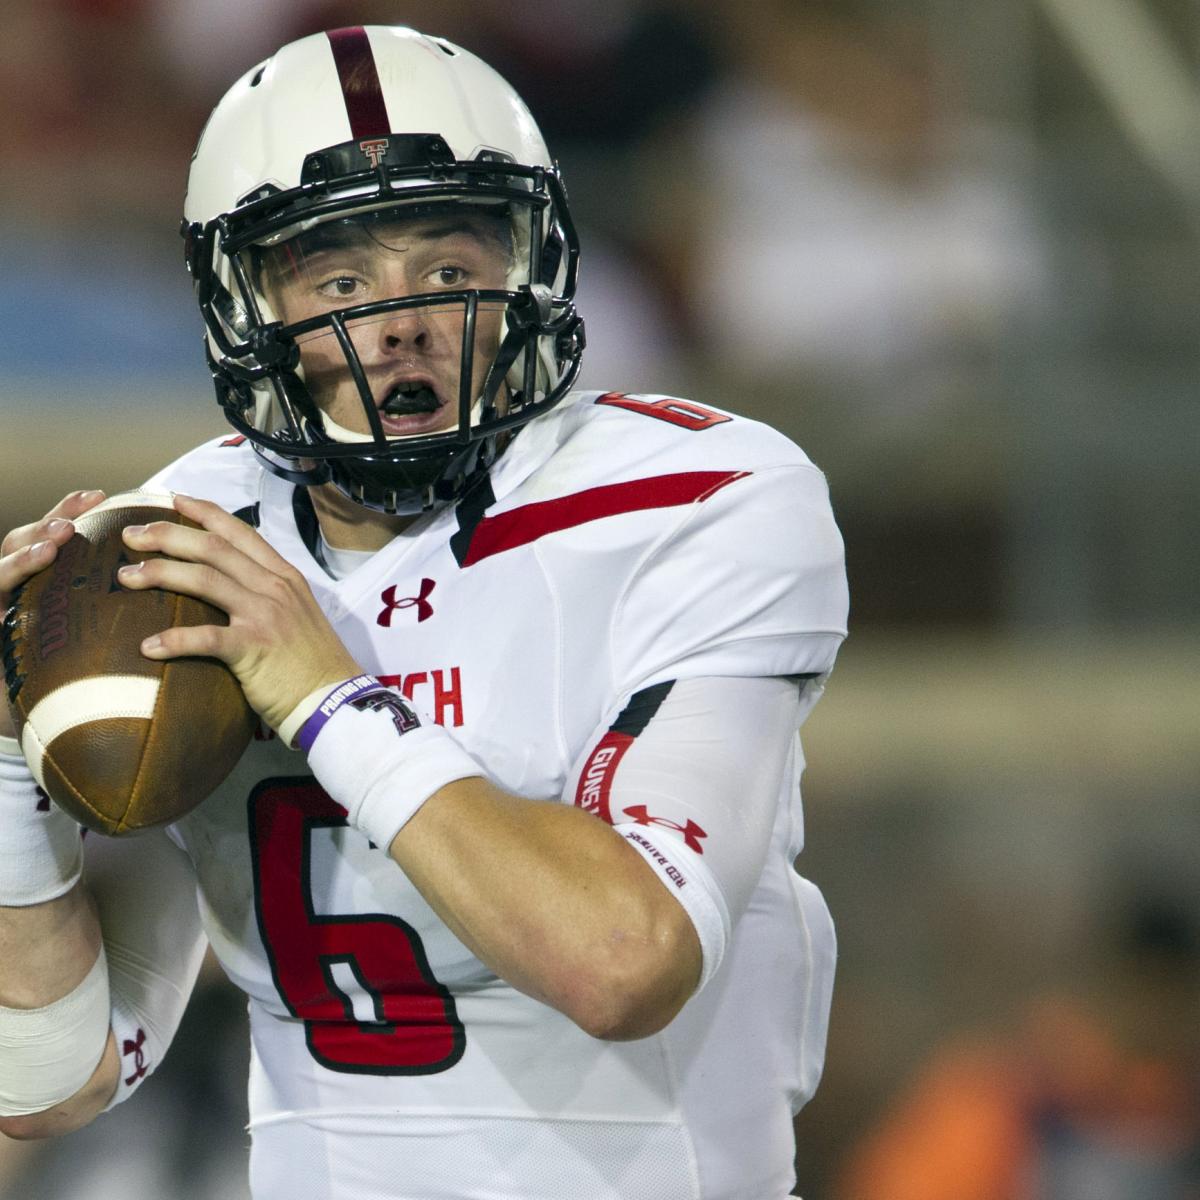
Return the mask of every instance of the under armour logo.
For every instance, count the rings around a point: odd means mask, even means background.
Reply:
[[[433,607],[428,601],[428,597],[436,585],[434,579],[422,578],[418,596],[396,599],[397,585],[390,586],[382,592],[381,599],[385,607],[377,618],[377,624],[386,628],[390,628],[393,613],[399,610],[416,607],[418,624],[433,615]]]
[[[389,140],[385,138],[363,140],[359,142],[359,148],[368,159],[372,168],[377,168],[383,160],[389,147]]]
[[[625,808],[624,813],[632,817],[637,825],[644,826],[657,825],[674,830],[682,834],[688,847],[696,853],[703,854],[703,849],[699,840],[708,836],[701,826],[689,818],[685,826],[668,819],[649,815],[647,807],[642,805]]]
[[[136,1040],[124,1039],[122,1055],[133,1055],[134,1073],[124,1081],[126,1085],[131,1085],[147,1074],[147,1066],[144,1052],[145,1034],[144,1030],[139,1027]]]

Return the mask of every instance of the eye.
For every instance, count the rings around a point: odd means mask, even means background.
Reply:
[[[348,298],[354,296],[362,285],[362,281],[352,276],[340,276],[327,280],[318,286],[317,291],[324,296],[334,298]]]
[[[446,287],[454,287],[465,282],[467,275],[466,271],[460,267],[447,265],[437,268],[433,273],[434,280],[439,284]]]

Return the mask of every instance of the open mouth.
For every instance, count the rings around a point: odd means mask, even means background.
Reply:
[[[434,389],[427,384],[415,381],[399,384],[388,393],[380,407],[381,413],[386,416],[396,418],[433,413],[441,407],[441,403]]]

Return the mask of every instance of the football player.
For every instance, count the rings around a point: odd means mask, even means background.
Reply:
[[[821,894],[792,869],[802,844],[797,729],[820,693],[846,629],[844,558],[822,474],[780,433],[723,411],[667,397],[571,391],[585,340],[574,300],[580,253],[561,181],[527,109],[490,67],[455,45],[404,28],[358,27],[298,40],[240,79],[212,113],[191,166],[183,229],[219,402],[236,432],[191,452],[147,482],[202,528],[155,523],[123,531],[129,547],[165,555],[123,572],[122,583],[199,595],[228,613],[229,625],[166,629],[141,647],[149,658],[212,655],[230,665],[263,726],[226,783],[178,824],[125,843],[90,839],[42,799],[8,724],[0,762],[0,1131],[28,1138],[75,1128],[133,1094],[166,1053],[207,942],[250,1002],[251,1187],[256,1197],[579,1200],[781,1199],[794,1184],[792,1116],[814,1091],[822,1066],[834,957],[832,927]],[[45,567],[99,494],[77,494],[3,542],[0,593]]]

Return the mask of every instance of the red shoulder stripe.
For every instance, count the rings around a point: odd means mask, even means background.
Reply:
[[[702,502],[721,488],[749,474],[743,471],[705,471],[671,474],[596,487],[555,499],[530,504],[483,519],[475,529],[461,566],[467,567],[493,555],[530,543],[546,535],[610,516],[638,511]]]
[[[333,30],[327,33],[340,80],[353,138],[385,137],[390,132],[388,115],[376,65],[366,30],[361,26]]]

